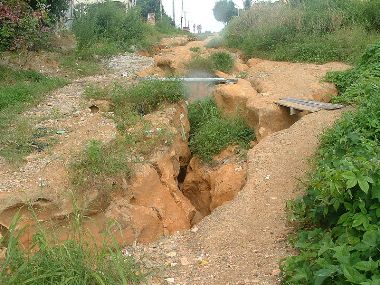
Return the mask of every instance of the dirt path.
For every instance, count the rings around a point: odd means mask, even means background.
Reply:
[[[136,73],[149,67],[153,64],[153,59],[130,54],[114,57],[109,64],[110,72],[104,75],[81,78],[62,88],[55,91],[37,106],[22,115],[29,120],[38,122],[36,128],[57,130],[58,133],[53,134],[54,144],[42,152],[35,152],[26,157],[26,163],[17,170],[0,159],[0,212],[14,204],[16,199],[20,203],[33,202],[41,198],[46,202],[54,201],[54,207],[65,213],[67,194],[69,187],[68,166],[74,156],[80,153],[90,140],[97,140],[106,143],[112,140],[116,134],[116,129],[114,121],[106,116],[105,112],[92,113],[90,109],[91,102],[83,96],[86,86],[93,84],[105,85],[120,81],[127,85]],[[9,224],[10,214],[0,217],[1,224]]]
[[[185,285],[196,284],[214,285],[227,284],[279,284],[279,261],[291,253],[291,249],[288,245],[287,238],[292,229],[287,225],[285,207],[287,201],[302,193],[302,186],[300,182],[306,178],[306,174],[310,168],[309,160],[317,149],[319,136],[326,128],[331,127],[335,120],[340,117],[341,111],[328,112],[322,111],[305,117],[288,129],[271,135],[262,140],[248,155],[249,163],[248,180],[245,187],[234,201],[219,208],[189,232],[163,241],[147,248],[133,247],[129,249],[136,256],[144,261],[151,269],[158,270],[160,278],[150,280],[150,284],[164,284],[169,283]]]

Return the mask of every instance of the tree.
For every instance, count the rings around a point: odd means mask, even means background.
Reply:
[[[247,10],[252,6],[252,0],[244,0],[244,9]]]
[[[39,8],[44,7],[48,12],[50,20],[54,22],[58,21],[64,14],[67,9],[69,4],[69,0],[23,0],[28,3],[30,7],[34,10],[38,10]]]
[[[232,18],[238,14],[238,11],[233,1],[229,0],[221,0],[217,2],[216,3],[213,9],[213,13],[216,20],[225,23],[225,24],[229,22]]]
[[[160,4],[161,6],[160,0],[137,0],[136,5],[141,8],[141,13],[146,20],[148,14],[151,13],[155,13],[156,19],[159,19],[161,14],[161,9]]]

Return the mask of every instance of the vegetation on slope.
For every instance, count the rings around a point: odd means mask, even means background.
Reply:
[[[65,241],[63,244],[56,244],[52,242],[52,237],[47,238],[47,233],[41,231],[34,235],[32,245],[28,248],[24,248],[20,243],[21,232],[16,230],[17,216],[16,216],[7,236],[0,239],[0,246],[6,246],[6,251],[5,258],[0,260],[0,283],[6,285],[30,284],[30,285],[53,284],[90,285],[119,284],[139,284],[144,278],[135,262],[131,257],[127,257],[122,254],[122,249],[117,246],[104,245],[99,247],[89,246],[79,237]]]
[[[223,117],[218,109],[214,100],[210,98],[192,103],[189,107],[189,117],[191,129],[190,136],[190,148],[193,154],[198,155],[203,160],[207,162],[211,162],[214,156],[218,154],[229,145],[236,144],[244,149],[248,149],[251,141],[253,141],[255,137],[252,129],[248,127],[244,120],[240,118],[229,118]]]
[[[294,219],[300,223],[302,229],[294,240],[294,246],[299,250],[299,255],[288,258],[282,264],[285,284],[349,284],[372,285],[380,284],[380,173],[380,44],[376,44],[367,50],[356,67],[348,71],[330,74],[329,78],[337,84],[341,93],[339,101],[343,102],[354,103],[358,106],[356,111],[346,113],[340,121],[323,136],[318,154],[315,163],[315,170],[312,174],[308,189],[305,196],[291,203]],[[311,224],[316,228],[310,229]]]
[[[28,108],[39,103],[50,91],[66,84],[66,81],[58,78],[51,78],[34,71],[17,71],[0,65],[0,155],[6,159],[14,163],[18,162],[26,155],[36,149],[37,139],[39,135],[37,130],[33,128],[32,122],[25,119],[20,118],[19,115]]]
[[[184,87],[181,82],[177,81],[170,82],[154,81],[144,81],[127,89],[121,86],[116,86],[106,92],[92,87],[86,91],[88,97],[100,98],[111,100],[113,107],[114,117],[119,133],[116,139],[111,143],[107,145],[103,145],[99,142],[95,141],[91,142],[78,161],[72,165],[72,180],[74,185],[79,188],[87,186],[92,188],[97,187],[102,190],[106,190],[112,187],[112,180],[106,178],[113,177],[129,178],[132,172],[131,163],[135,162],[143,156],[151,153],[157,145],[165,144],[165,141],[170,141],[171,134],[166,130],[164,125],[160,130],[152,130],[152,126],[143,116],[156,110],[168,103],[174,103],[184,99]]]
[[[279,1],[275,3],[265,2],[254,4],[252,8],[230,22],[225,31],[225,38],[227,46],[243,50],[247,56],[267,58],[277,60],[301,61],[321,63],[334,60],[352,62],[358,58],[367,45],[376,41],[379,37],[380,26],[379,25],[378,14],[380,10],[380,2],[376,0],[361,1],[351,0],[309,0],[303,1],[291,0],[287,5]]]
[[[156,26],[148,25],[142,15],[139,7],[130,9],[126,12],[124,6],[119,2],[105,1],[107,2],[89,5],[85,13],[75,20],[73,26],[73,30],[78,42],[78,52],[80,56],[86,58],[99,56],[108,57],[121,52],[130,51],[139,48],[149,49],[153,44],[163,34],[174,34],[178,33],[178,29],[173,26],[169,18],[165,15],[161,21],[158,21]]]

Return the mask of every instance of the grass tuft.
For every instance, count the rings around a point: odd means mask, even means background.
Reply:
[[[191,70],[204,71],[210,72],[221,71],[228,73],[232,71],[234,64],[234,60],[231,54],[227,52],[222,51],[220,52],[216,52],[207,57],[204,57],[198,54],[195,55],[187,64],[187,68]]]
[[[239,118],[226,118],[222,117],[213,99],[207,99],[205,100],[192,103],[189,107],[189,118],[191,127],[190,140],[190,148],[193,154],[198,155],[203,160],[207,162],[211,162],[214,156],[218,154],[229,145],[233,144],[237,144],[243,149],[248,149],[252,140],[254,140],[255,136],[253,130],[247,125],[243,119]]]

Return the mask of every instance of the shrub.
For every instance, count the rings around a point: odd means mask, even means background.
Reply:
[[[18,3],[11,2],[7,4],[0,3],[0,51],[24,49],[34,50],[48,47],[50,32],[47,24],[49,20],[47,10],[43,7],[40,8],[34,11],[24,2]]]
[[[215,70],[219,70],[228,73],[229,71],[230,73],[233,68],[234,64],[234,60],[231,54],[227,52],[218,52],[211,54],[210,59],[213,65],[213,67]]]
[[[367,50],[356,67],[349,71],[329,75],[338,85],[341,92],[341,101],[358,103],[357,111],[345,113],[342,119],[330,130],[325,133],[321,141],[321,145],[315,162],[316,166],[311,178],[306,195],[290,203],[294,219],[300,222],[303,228],[295,239],[293,244],[301,254],[286,259],[282,265],[285,284],[375,284],[379,282],[380,274],[379,265],[380,254],[378,248],[380,241],[380,197],[379,193],[380,177],[380,127],[379,123],[380,105],[380,80],[379,67],[380,45],[377,44]],[[318,228],[310,230],[310,225],[314,225]]]
[[[133,45],[137,45],[142,46],[146,45],[146,39],[151,31],[150,27],[144,22],[138,9],[130,9],[126,12],[125,7],[120,3],[109,1],[102,3],[89,5],[85,14],[76,19],[73,24],[73,30],[78,42],[78,50],[82,56],[100,55],[103,56],[111,56],[119,52],[128,50]]]
[[[221,116],[213,99],[205,99],[207,100],[194,102],[189,107],[189,117],[191,129],[190,138],[190,148],[193,154],[198,155],[203,160],[207,162],[211,162],[214,156],[218,154],[229,145],[236,144],[245,149],[249,147],[251,141],[255,138],[253,132],[241,118],[225,118]]]

